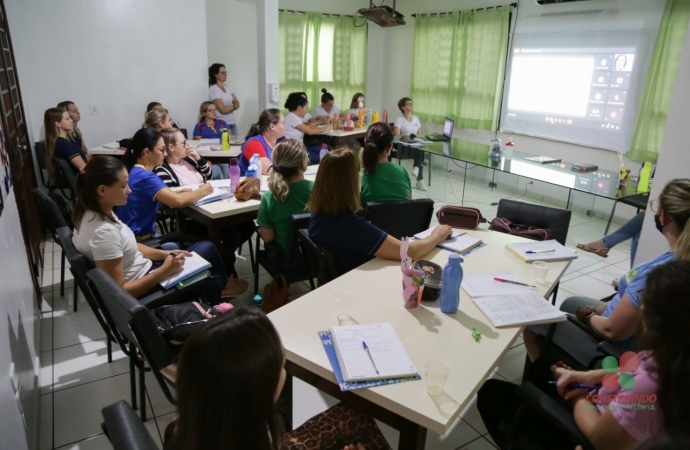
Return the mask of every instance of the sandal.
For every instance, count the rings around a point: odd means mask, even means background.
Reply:
[[[576,248],[583,250],[583,251],[593,253],[604,258],[608,258],[609,249],[607,248],[601,248],[595,249],[591,248],[588,244],[576,244]]]

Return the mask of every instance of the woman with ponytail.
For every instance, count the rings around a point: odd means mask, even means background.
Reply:
[[[314,117],[327,117],[330,121],[335,115],[340,115],[341,111],[338,107],[334,105],[334,96],[325,89],[321,89],[322,94],[321,99],[321,105],[314,109]]]
[[[81,118],[80,113],[74,102],[70,101],[63,101],[56,106],[59,108],[64,108],[68,113],[73,122],[74,126],[72,132],[68,134],[68,139],[73,142],[76,143],[79,148],[81,148],[84,153],[88,153],[88,150],[83,139],[83,136],[77,124]]]
[[[364,205],[369,202],[394,201],[408,200],[412,198],[410,177],[404,168],[388,161],[389,156],[393,146],[394,135],[389,126],[383,123],[375,123],[368,128],[365,138],[365,145],[362,155],[363,171],[361,191],[361,204]]]
[[[173,127],[174,123],[167,109],[161,107],[148,111],[145,121],[142,125],[142,129],[147,127],[159,131],[165,128]]]
[[[304,213],[306,205],[310,198],[314,182],[304,179],[304,173],[308,164],[308,159],[306,148],[302,142],[292,139],[287,139],[277,144],[273,153],[273,169],[268,181],[270,192],[265,193],[262,198],[257,219],[261,236],[265,242],[276,242],[282,250],[286,248],[288,241],[292,215]],[[281,266],[276,254],[270,251],[270,247],[266,247],[271,263],[277,266]]]
[[[257,153],[260,157],[262,174],[267,174],[272,165],[272,155],[278,139],[282,138],[285,133],[285,123],[283,115],[278,108],[265,109],[261,114],[257,122],[252,124],[249,132],[246,137],[239,160],[240,171],[243,175],[249,165],[250,158]]]
[[[69,161],[72,170],[75,174],[84,168],[88,161],[87,153],[82,150],[81,146],[69,139],[70,136],[74,129],[74,123],[68,111],[61,107],[47,109],[44,114],[45,141],[46,155],[45,155],[50,183],[55,183],[55,168],[52,162],[52,157],[56,157]]]
[[[569,322],[558,323],[552,340],[563,350],[583,364],[589,363],[597,354],[596,344],[602,340],[611,341],[621,349],[629,350],[634,348],[637,336],[642,329],[640,310],[642,305],[641,294],[645,288],[648,274],[656,267],[676,259],[681,260],[690,259],[690,191],[690,179],[673,179],[664,187],[658,199],[650,202],[650,209],[654,215],[655,226],[666,238],[669,248],[667,252],[652,260],[638,265],[620,279],[617,294],[609,301],[605,303],[595,299],[580,297],[572,297],[565,300],[560,309],[575,315],[602,338],[595,339]],[[539,356],[543,347],[543,337],[549,327],[529,327],[523,334],[528,353],[533,362]]]

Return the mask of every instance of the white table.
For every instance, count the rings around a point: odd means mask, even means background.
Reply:
[[[238,157],[241,151],[241,147],[245,141],[234,143],[230,143],[230,150],[226,152],[219,150],[198,150],[198,153],[203,157],[213,162],[220,162],[227,163],[229,157]],[[106,145],[110,146],[114,144],[113,142],[89,149],[89,155],[106,155],[120,158],[124,157],[124,152],[119,148],[112,149],[104,146]],[[199,141],[195,140],[188,140],[187,142],[195,149],[199,146]],[[220,148],[220,143],[216,146]]]
[[[347,141],[364,137],[369,126],[361,128],[356,128],[352,131],[345,131],[341,129],[332,131],[328,133],[331,137],[331,146],[335,148],[342,145],[345,145]]]
[[[280,335],[286,351],[288,372],[323,391],[385,422],[401,431],[399,449],[423,449],[427,428],[442,435],[448,431],[522,331],[522,327],[495,328],[461,289],[460,309],[454,316],[440,313],[438,300],[426,302],[415,312],[403,308],[400,263],[377,258],[269,314]],[[458,407],[450,417],[442,416],[426,392],[426,380],[422,380],[346,392],[340,391],[317,333],[337,324],[338,307],[333,296],[340,291],[350,291],[354,298],[348,312],[361,324],[391,322],[409,355],[424,379],[425,362],[441,359],[451,365],[445,392],[457,402]],[[465,274],[511,271],[527,282],[533,282],[532,265],[523,262],[505,248],[505,244],[524,240],[517,237],[496,232],[476,230],[468,233],[484,240],[488,245],[465,257],[463,265]],[[552,262],[547,279],[548,286],[537,286],[538,293],[548,297],[570,262]],[[427,257],[443,267],[447,261],[449,252],[437,248]],[[474,327],[482,334],[481,342],[476,343],[471,335]]]

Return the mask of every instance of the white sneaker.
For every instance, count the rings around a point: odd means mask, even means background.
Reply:
[[[426,191],[428,190],[425,182],[423,181],[425,180],[418,180],[416,185],[418,190],[422,191]]]
[[[414,166],[412,172],[413,177],[417,177],[419,173],[419,168],[418,166]]]

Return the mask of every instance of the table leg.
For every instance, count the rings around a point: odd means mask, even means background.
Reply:
[[[411,422],[410,421],[410,426],[400,431],[398,450],[422,450],[425,448],[425,444],[427,432],[426,428],[420,426]]]
[[[213,220],[208,226],[208,237],[211,242],[215,244],[217,248],[221,249],[222,231],[221,233],[222,228],[217,220]]]
[[[611,213],[609,218],[607,224],[604,234],[605,237],[608,233],[612,220],[613,217],[618,203],[618,201],[614,201],[614,205],[613,205]],[[639,213],[639,208],[638,211]]]

